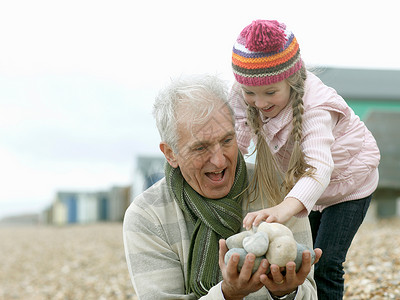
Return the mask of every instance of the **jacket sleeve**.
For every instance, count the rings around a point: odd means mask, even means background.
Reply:
[[[233,85],[231,90],[229,94],[229,102],[234,112],[235,118],[235,128],[238,146],[240,151],[244,154],[248,154],[248,150],[252,137],[251,127],[247,124],[247,119],[246,112],[247,108],[242,93],[240,85],[236,81]]]
[[[333,112],[322,109],[313,109],[305,113],[303,124],[303,141],[302,143],[303,151],[306,157],[306,161],[315,168],[314,178],[310,177],[303,177],[298,181],[286,197],[294,197],[303,203],[307,211],[304,211],[296,216],[303,217],[307,216],[328,185],[334,168],[334,164],[332,156],[331,147],[334,142],[333,127],[336,121],[337,115]]]

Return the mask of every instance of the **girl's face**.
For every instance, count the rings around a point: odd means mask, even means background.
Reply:
[[[285,108],[289,101],[290,93],[291,88],[290,87],[286,80],[284,80],[277,83],[261,86],[251,86],[241,85],[244,99],[247,104],[260,110],[263,115],[268,118],[272,118],[278,115],[281,110]]]

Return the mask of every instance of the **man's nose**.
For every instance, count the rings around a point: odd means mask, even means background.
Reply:
[[[223,147],[220,146],[222,145],[217,145],[211,149],[211,155],[210,162],[218,168],[224,168],[226,160],[224,155],[224,151]]]

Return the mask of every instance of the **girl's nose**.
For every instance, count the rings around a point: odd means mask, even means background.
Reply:
[[[259,109],[260,109],[266,106],[266,103],[262,97],[257,97],[259,96],[255,97],[254,105]]]

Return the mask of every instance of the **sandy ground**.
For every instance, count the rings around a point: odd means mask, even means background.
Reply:
[[[349,250],[345,265],[345,299],[350,300],[368,299],[370,300],[393,299],[400,299],[400,219],[395,219],[363,224],[356,236]]]
[[[122,237],[122,224],[118,223],[99,224],[58,227],[47,226],[15,227],[0,227],[0,299],[61,299],[65,300],[86,299],[136,299],[129,277],[124,256]],[[358,233],[350,249],[345,267],[346,272],[345,281],[346,294],[345,299],[349,300],[370,299],[400,299],[400,220],[389,220],[364,224]]]
[[[106,224],[84,225],[60,227],[45,226],[19,227],[0,228],[1,249],[0,254],[0,299],[53,299],[73,300],[80,299],[136,299],[129,277],[124,256],[122,236],[122,223]]]

